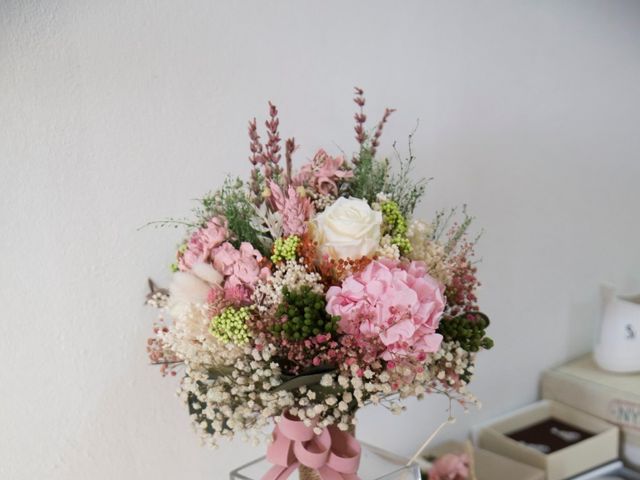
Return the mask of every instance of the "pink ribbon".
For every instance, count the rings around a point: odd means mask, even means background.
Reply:
[[[273,466],[260,480],[285,480],[302,465],[316,470],[322,480],[360,480],[357,474],[360,461],[361,447],[358,441],[350,434],[332,426],[323,429],[319,435],[314,432],[314,424],[308,427],[298,419],[285,412],[276,426],[273,433],[273,443],[268,447],[266,458]]]

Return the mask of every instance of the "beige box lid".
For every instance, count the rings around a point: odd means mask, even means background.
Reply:
[[[599,368],[593,359],[592,354],[588,354],[566,364],[553,369],[552,370],[576,377],[580,379],[598,384],[610,389],[614,389],[618,391],[640,396],[640,373],[626,374],[609,372]]]

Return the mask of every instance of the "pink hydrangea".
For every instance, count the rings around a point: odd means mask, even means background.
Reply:
[[[294,180],[294,184],[299,185],[305,185],[321,194],[337,196],[338,192],[338,187],[337,183],[339,180],[349,178],[353,176],[352,172],[343,168],[345,161],[343,156],[332,157],[321,148],[315,155],[312,161],[302,166]]]
[[[223,289],[224,289],[225,298],[233,303],[237,303],[241,304],[249,302],[254,287],[258,280],[267,278],[270,273],[269,268],[260,266],[263,258],[259,251],[254,248],[249,242],[243,242],[238,250],[230,242],[226,242],[213,250],[211,254],[214,268],[225,277]]]
[[[340,316],[339,324],[342,331],[364,341],[379,340],[383,348],[381,358],[388,361],[408,357],[423,360],[427,353],[438,351],[443,337],[436,332],[445,305],[444,286],[427,274],[425,263],[413,261],[409,264],[386,260],[372,261],[364,270],[346,278],[340,287],[334,286],[327,291],[327,313]]]
[[[464,454],[459,455],[451,454],[445,454],[434,462],[428,473],[429,477],[429,480],[467,480],[469,475],[469,460],[468,455]]]
[[[214,217],[208,221],[205,226],[193,233],[187,244],[186,250],[179,256],[178,264],[180,271],[189,271],[196,263],[207,263],[210,259],[211,252],[228,238],[227,222],[225,218]]]

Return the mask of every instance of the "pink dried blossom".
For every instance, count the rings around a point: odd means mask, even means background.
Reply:
[[[222,245],[215,249],[212,256],[214,268],[227,277],[233,274],[234,267],[235,263],[239,261],[240,253],[231,243],[225,241]]]
[[[213,265],[216,270],[224,275],[225,279],[223,288],[225,299],[234,303],[244,304],[249,302],[254,287],[258,280],[265,279],[271,274],[267,267],[261,267],[261,263],[263,259],[262,255],[249,242],[243,242],[238,250],[230,242],[225,242],[214,250],[211,255],[213,260]]]
[[[450,255],[450,260],[451,282],[447,285],[446,294],[448,301],[448,309],[447,314],[450,316],[457,316],[467,312],[478,311],[476,291],[480,285],[477,275],[477,268],[472,260],[474,253],[474,246],[471,242],[464,240],[455,245],[455,250]],[[455,235],[453,228],[449,235],[451,236]]]
[[[432,467],[429,471],[429,480],[467,480],[469,473],[469,460],[468,455],[464,454],[459,455],[451,454],[445,454],[434,462]]]
[[[408,264],[385,260],[371,262],[364,270],[346,278],[340,287],[334,286],[327,291],[327,313],[341,317],[339,325],[342,331],[366,342],[379,339],[383,347],[380,357],[388,361],[398,358],[411,358],[424,359],[428,353],[437,351],[442,340],[442,335],[435,333],[445,306],[444,286],[427,274],[425,263],[414,261]]]
[[[204,263],[209,260],[212,250],[224,242],[228,237],[227,222],[225,218],[213,217],[205,226],[193,233],[187,244],[187,248],[183,253],[179,255],[178,266],[181,271],[189,271],[196,263]]]
[[[245,305],[250,303],[252,289],[237,278],[232,276],[227,281],[224,286],[224,299],[231,304],[236,304]]]
[[[345,160],[343,156],[332,157],[325,151],[321,149],[317,152],[312,160],[308,163],[301,167],[298,174],[294,180],[295,185],[304,185],[316,192],[323,195],[338,196],[338,181],[349,178],[353,176],[352,172],[344,168]]]
[[[303,196],[292,186],[288,187],[286,195],[278,185],[274,182],[270,182],[270,188],[273,201],[277,210],[282,214],[283,228],[283,233],[285,236],[294,235],[302,235],[306,232],[308,219],[309,220],[315,211],[309,198]]]

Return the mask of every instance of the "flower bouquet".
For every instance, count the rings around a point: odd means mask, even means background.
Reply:
[[[441,392],[466,407],[476,401],[465,389],[473,373],[476,352],[493,344],[485,334],[489,321],[476,304],[477,277],[473,259],[474,241],[466,236],[471,219],[464,209],[458,222],[455,210],[438,213],[433,221],[425,222],[412,218],[414,208],[425,191],[426,181],[412,179],[411,134],[408,158],[402,159],[396,150],[399,166],[395,171],[388,160],[377,156],[382,132],[393,110],[388,109],[372,130],[367,131],[363,90],[355,89],[355,130],[358,149],[350,159],[321,150],[295,172],[292,163],[297,146],[294,139],[280,140],[278,110],[271,103],[263,141],[255,119],[249,122],[251,176],[248,181],[227,179],[220,189],[200,200],[192,221],[164,221],[159,224],[187,224],[186,240],[179,246],[169,289],[160,289],[152,282],[147,302],[161,311],[147,348],[151,359],[166,374],[181,374],[179,394],[204,442],[215,446],[219,439],[240,433],[256,441],[267,435],[273,439],[266,454],[273,467],[263,479],[285,479],[297,468],[322,478],[357,478],[360,447],[353,435],[356,410],[368,404],[380,405],[400,413],[403,398]],[[270,423],[276,423],[272,435],[263,432]]]

